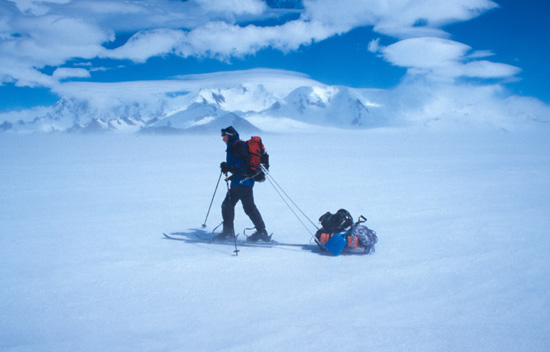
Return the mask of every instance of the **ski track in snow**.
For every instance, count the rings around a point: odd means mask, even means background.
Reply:
[[[479,131],[448,132],[412,129],[353,131],[323,131],[316,134],[264,134],[263,138],[271,157],[271,174],[314,222],[325,212],[346,208],[355,218],[364,214],[380,239],[374,255],[332,257],[307,248],[240,248],[239,257],[233,256],[233,247],[165,240],[161,232],[184,232],[202,225],[224,157],[224,145],[218,135],[155,136],[41,134],[37,135],[0,135],[0,223],[0,351],[450,351],[542,351],[550,349],[549,261],[550,195],[550,141],[547,131],[523,132]],[[308,243],[310,236],[267,182],[255,185],[255,200],[275,241]],[[222,181],[206,229],[211,230],[222,220],[219,209],[226,187]],[[251,226],[240,205],[236,206],[236,229]]]

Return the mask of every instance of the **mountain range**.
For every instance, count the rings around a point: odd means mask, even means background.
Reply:
[[[326,127],[353,128],[369,128],[383,125],[385,121],[378,112],[381,106],[373,100],[373,91],[340,86],[329,86],[297,74],[267,72],[260,70],[256,72],[238,71],[213,75],[179,77],[169,83],[173,86],[162,92],[148,93],[147,86],[142,93],[124,97],[106,84],[104,90],[95,89],[87,94],[69,94],[63,97],[42,116],[37,116],[30,121],[6,122],[0,125],[0,130],[31,132],[99,132],[166,133],[211,132],[230,125],[247,132],[294,130],[307,130]]]

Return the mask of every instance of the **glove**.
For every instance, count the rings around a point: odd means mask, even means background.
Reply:
[[[226,174],[227,174],[227,173],[232,171],[232,167],[229,166],[226,162],[222,162],[220,165],[221,171],[222,172]]]

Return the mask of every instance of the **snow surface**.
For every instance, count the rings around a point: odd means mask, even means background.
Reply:
[[[379,237],[375,255],[332,257],[307,248],[242,248],[239,257],[233,255],[231,246],[185,243],[163,239],[162,232],[182,232],[201,227],[219,174],[218,163],[224,159],[224,146],[218,134],[166,136],[41,134],[33,135],[4,134],[0,136],[0,313],[0,351],[44,351],[532,351],[550,350],[550,269],[548,255],[550,248],[550,142],[548,131],[447,131],[410,128],[354,131],[319,130],[315,133],[263,134],[272,162],[271,174],[300,207],[315,221],[325,212],[346,208],[356,217],[364,214]],[[307,243],[311,238],[267,182],[255,186],[255,199],[275,240]],[[219,208],[226,185],[221,183],[208,223],[210,230],[221,221]],[[251,226],[239,205],[236,220],[236,229]]]

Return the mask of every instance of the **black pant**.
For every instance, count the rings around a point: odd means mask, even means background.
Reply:
[[[223,230],[224,233],[234,233],[234,227],[235,207],[238,201],[242,201],[243,209],[254,225],[257,231],[265,231],[265,226],[262,217],[254,202],[253,191],[253,187],[248,186],[234,185],[230,189],[226,196],[226,197],[222,204]]]

